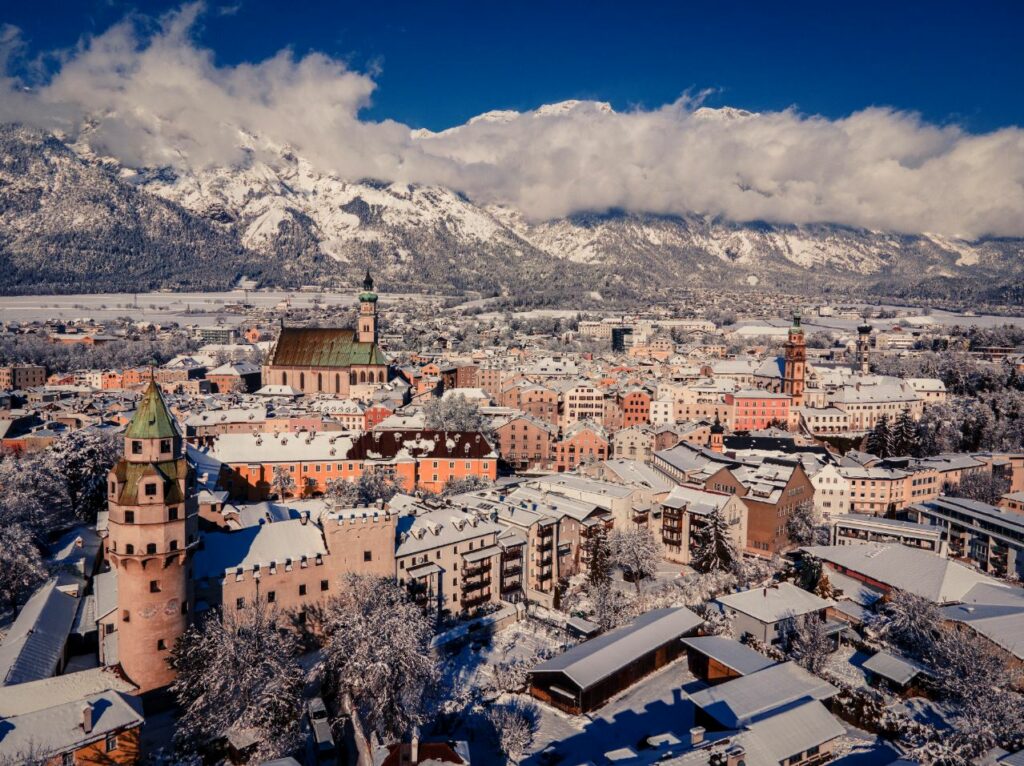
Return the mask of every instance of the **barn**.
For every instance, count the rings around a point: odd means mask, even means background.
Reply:
[[[686,651],[680,639],[694,634],[702,623],[702,619],[685,607],[657,609],[640,616],[632,623],[585,642],[535,667],[531,672],[531,695],[568,713],[579,714],[598,709],[616,694],[679,657]]]

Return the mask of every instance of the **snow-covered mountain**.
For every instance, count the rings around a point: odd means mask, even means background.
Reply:
[[[534,223],[508,207],[478,205],[450,189],[361,180],[355,183],[319,170],[289,148],[269,146],[253,136],[239,135],[250,159],[242,165],[182,173],[167,169],[129,168],[49,136],[11,127],[1,130],[0,191],[0,288],[10,291],[70,282],[78,289],[108,289],[135,280],[141,288],[161,285],[221,287],[243,274],[275,285],[334,284],[351,279],[370,263],[385,284],[450,292],[461,289],[511,293],[527,300],[548,302],[596,291],[604,296],[670,294],[673,284],[857,289],[891,295],[925,293],[958,298],[977,293],[1007,301],[1020,294],[1024,264],[1024,240],[997,240],[972,243],[930,235],[910,236],[821,224],[796,226],[733,222],[694,215],[673,217],[611,212]],[[569,101],[527,114],[495,111],[477,120],[537,119],[581,107]],[[741,120],[750,116],[739,110],[698,110],[704,119]]]

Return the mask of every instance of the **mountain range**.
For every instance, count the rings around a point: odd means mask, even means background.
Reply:
[[[133,168],[90,152],[84,140],[73,143],[29,128],[13,125],[0,128],[0,293],[225,289],[246,276],[265,286],[351,285],[368,265],[387,289],[505,294],[524,304],[553,305],[568,300],[613,301],[626,298],[666,299],[681,287],[745,288],[1005,303],[1024,302],[1024,239],[992,239],[970,242],[927,234],[911,235],[826,224],[794,225],[730,221],[702,215],[661,216],[621,211],[582,213],[558,220],[532,221],[510,207],[477,204],[452,189],[370,180],[348,181],[321,171],[287,147],[268,147],[253,136],[242,136],[248,160],[235,166],[185,172],[168,168]],[[496,112],[477,119],[502,120],[505,113]]]

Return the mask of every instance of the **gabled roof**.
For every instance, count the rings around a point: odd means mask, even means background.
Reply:
[[[685,607],[655,609],[640,616],[632,623],[585,642],[535,667],[531,673],[562,673],[573,681],[582,689],[591,687],[651,651],[681,637],[694,630],[702,623],[702,619]]]
[[[784,619],[822,610],[835,603],[831,600],[823,599],[788,582],[781,582],[771,587],[757,588],[737,593],[720,596],[715,600],[731,609],[750,616],[762,623],[771,624]]]
[[[326,328],[295,327],[282,328],[270,364],[277,367],[330,367],[347,368],[354,365],[385,365],[389,362],[375,343],[359,342],[356,338],[355,330],[343,328]]]
[[[826,700],[838,693],[838,689],[792,662],[785,662],[692,694],[691,699],[695,705],[727,728],[735,728],[765,718],[773,712],[792,705],[802,700]]]
[[[125,434],[127,438],[142,439],[174,438],[181,435],[176,422],[169,412],[158,387],[152,379],[148,385],[129,424],[126,429]]]
[[[897,544],[865,543],[851,546],[809,546],[802,549],[810,555],[853,572],[859,573],[890,587],[908,591],[938,604],[946,604],[961,601],[968,592],[978,584],[1000,585],[994,579],[933,553]]]
[[[18,615],[0,646],[0,686],[13,685],[41,679],[54,675],[60,663],[69,634],[77,612],[79,599],[62,591],[59,586],[68,579],[50,579],[31,596]]]

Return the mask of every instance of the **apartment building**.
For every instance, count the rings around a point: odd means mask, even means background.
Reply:
[[[737,495],[710,491],[696,487],[680,486],[674,489],[656,505],[655,512],[657,519],[656,530],[663,545],[665,558],[683,564],[689,564],[695,551],[699,544],[701,531],[706,525],[710,516],[717,512],[728,525],[730,536],[737,550],[742,550],[747,544],[747,507]]]
[[[940,529],[949,549],[949,555],[954,558],[967,560],[984,571],[1003,577],[1010,576],[1024,579],[1024,513],[968,499],[944,496],[915,504],[908,509],[908,517]]]
[[[940,530],[930,525],[901,520],[855,514],[849,514],[835,518],[831,525],[831,540],[833,545],[843,545],[860,544],[871,542],[886,543],[895,543],[932,552],[945,557],[947,550],[947,545]]]

